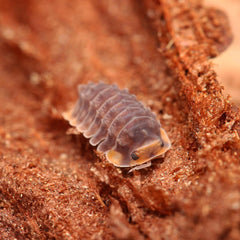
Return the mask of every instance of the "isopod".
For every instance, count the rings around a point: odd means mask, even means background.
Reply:
[[[74,127],[87,138],[90,138],[90,144],[94,146],[98,145],[97,150],[100,154],[104,154],[109,162],[118,167],[131,167],[136,166],[132,170],[140,169],[151,165],[151,160],[156,158],[165,153],[171,146],[170,141],[165,131],[161,126],[154,113],[147,107],[137,100],[136,96],[129,93],[127,89],[120,90],[116,84],[110,85],[101,82],[99,83],[91,83],[84,85],[79,85],[78,90],[79,98],[73,109],[63,114],[63,117],[68,120],[70,125]]]

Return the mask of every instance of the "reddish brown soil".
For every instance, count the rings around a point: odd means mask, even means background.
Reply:
[[[227,48],[232,39],[227,19],[223,12],[202,6],[197,0],[146,0],[142,1],[126,0],[119,1],[97,0],[82,1],[78,0],[54,0],[50,1],[16,0],[0,0],[0,196],[0,239],[7,239],[222,239],[240,239],[240,167],[239,163],[240,147],[240,110],[224,97],[213,67],[209,59],[214,57]],[[97,82],[101,80],[110,83],[116,83],[122,88],[126,87],[155,112],[168,133],[172,143],[172,147],[165,157],[154,161],[152,167],[128,174],[128,170],[115,167],[103,159],[98,158],[86,139],[79,135],[66,134],[69,124],[60,116],[77,98],[77,87],[78,83]]]

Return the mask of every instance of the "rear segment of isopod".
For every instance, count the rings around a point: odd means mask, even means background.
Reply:
[[[129,167],[143,164],[150,161],[166,152],[171,146],[170,140],[154,114],[147,108],[125,89],[121,90],[115,85],[108,85],[102,82],[97,84],[92,83],[85,85],[79,85],[78,90],[79,94],[79,98],[74,108],[68,112],[63,114],[64,118],[81,133],[87,138],[90,138],[90,142],[93,146],[98,145],[97,150],[106,155],[107,160],[117,166],[122,167]]]

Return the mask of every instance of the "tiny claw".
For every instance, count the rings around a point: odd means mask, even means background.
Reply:
[[[130,173],[133,171],[138,170],[148,167],[152,166],[151,165],[151,161],[149,161],[145,163],[134,167],[127,172]]]

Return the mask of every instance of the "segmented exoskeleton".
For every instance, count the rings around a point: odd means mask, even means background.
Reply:
[[[116,84],[110,85],[101,82],[97,84],[93,83],[78,86],[79,98],[74,108],[64,114],[65,119],[87,138],[90,138],[90,144],[94,146],[98,144],[97,151],[105,154],[108,161],[119,167],[129,167],[143,164],[157,157],[167,151],[171,145],[168,136],[157,120],[155,114],[152,113],[150,109],[146,107],[125,89],[121,91]]]

